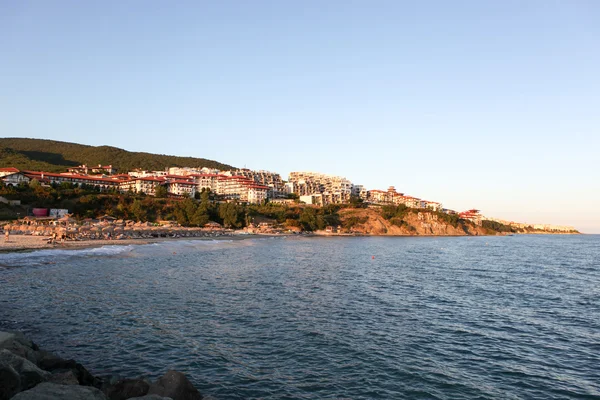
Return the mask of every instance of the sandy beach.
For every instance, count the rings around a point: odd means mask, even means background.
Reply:
[[[164,241],[183,240],[240,240],[258,237],[283,236],[290,236],[288,235],[267,235],[263,234],[249,235],[234,235],[205,236],[195,237],[170,237],[148,238],[133,238],[109,240],[104,239],[88,240],[67,240],[62,246],[59,240],[53,245],[48,243],[48,237],[25,235],[10,235],[8,243],[4,241],[4,236],[0,237],[0,253],[45,249],[80,249],[110,245],[140,245],[160,242]]]
[[[63,246],[58,239],[54,245],[48,243],[49,238],[40,236],[20,235],[10,235],[8,243],[3,236],[0,239],[0,252],[31,250],[42,249],[81,248],[98,247],[108,245],[146,244],[164,240],[173,240],[169,238],[155,238],[149,239],[145,238],[139,239],[107,240],[95,240],[65,241]]]

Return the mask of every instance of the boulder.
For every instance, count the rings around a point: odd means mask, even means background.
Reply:
[[[140,379],[123,379],[125,380],[120,380],[115,383],[110,385],[103,390],[109,400],[125,400],[134,397],[140,397],[145,395],[149,392],[150,384],[144,380]]]
[[[18,374],[20,380],[19,387],[19,391],[29,389],[40,383],[49,379],[50,373],[42,370],[36,366],[36,365],[24,358],[14,354],[6,349],[0,349],[0,369],[4,370],[6,379],[11,376],[10,372],[5,372],[11,368]]]
[[[23,345],[33,349],[38,350],[36,345],[31,341],[25,337],[22,333],[18,332],[10,332],[0,331],[0,348],[3,348],[3,345],[5,342],[16,341]]]
[[[61,372],[56,372],[52,374],[48,381],[54,383],[65,385],[79,385],[79,381],[72,370]]]
[[[98,387],[100,383],[99,379],[93,376],[80,364],[73,360],[65,360],[51,353],[45,352],[40,352],[41,356],[38,361],[39,367],[47,371],[56,372],[61,372],[72,371],[80,384],[86,386],[94,386]]]
[[[157,383],[151,384],[148,393],[149,395],[154,394],[165,397],[169,397],[175,400],[201,400],[202,396],[199,392],[185,376],[185,375],[177,371],[169,371],[155,382]]]
[[[12,366],[8,365],[0,365],[0,400],[8,400],[20,391],[21,383],[19,374],[15,370]]]
[[[96,388],[74,385],[62,385],[54,383],[45,382],[40,384],[29,390],[19,393],[10,400],[106,400],[106,398],[102,392]]]
[[[0,332],[0,349],[6,349],[19,356],[25,358],[34,363],[36,362],[36,350],[39,350],[38,347],[29,340],[22,334],[17,332]]]

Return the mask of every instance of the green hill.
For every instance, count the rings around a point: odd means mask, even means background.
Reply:
[[[120,172],[126,172],[138,168],[146,170],[163,170],[167,167],[202,167],[215,168],[223,170],[231,169],[234,167],[214,161],[201,158],[172,156],[139,152],[130,152],[119,148],[107,146],[92,146],[73,143],[41,139],[15,138],[0,138],[0,168],[7,167],[13,167],[23,170],[34,170],[52,172],[64,172],[67,168],[84,164],[90,166],[111,164]]]

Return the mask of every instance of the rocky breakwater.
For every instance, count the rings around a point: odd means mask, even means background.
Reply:
[[[50,223],[33,220],[23,220],[4,225],[3,230],[13,235],[23,235],[40,236],[48,241],[54,234],[58,240],[64,234],[67,240],[71,240],[132,239],[175,238],[182,238],[231,236],[233,231],[223,228],[218,224],[213,222],[204,227],[184,227],[174,224],[159,225],[146,222],[139,222],[119,220],[113,221],[105,221],[93,223],[87,222],[80,224],[71,219],[61,219]]]
[[[143,379],[120,379],[95,377],[80,364],[73,360],[65,360],[52,353],[43,350],[20,333],[0,331],[0,400],[123,400],[127,399],[162,400],[198,400],[204,398],[182,373],[171,370],[154,382]]]

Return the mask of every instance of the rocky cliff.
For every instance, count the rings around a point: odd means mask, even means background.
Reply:
[[[370,235],[423,236],[454,236],[477,235],[495,234],[495,232],[491,232],[480,226],[478,226],[469,221],[461,220],[454,223],[444,220],[435,213],[426,211],[421,211],[415,210],[407,213],[400,219],[386,220],[379,211],[375,209],[344,209],[339,212],[342,221],[342,225],[346,227],[346,231],[353,233]]]

